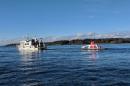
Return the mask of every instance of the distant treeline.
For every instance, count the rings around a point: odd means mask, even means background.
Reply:
[[[95,41],[97,43],[115,43],[113,44],[122,43],[130,43],[130,38],[104,38],[102,39],[80,39],[66,40],[62,40],[51,42],[47,42],[44,44],[49,45],[76,45],[85,44],[89,44],[91,40]],[[15,46],[19,44],[7,44],[9,45],[5,45],[8,46]]]
[[[48,45],[71,45],[75,44],[76,45],[85,44],[89,44],[91,40],[95,41],[97,43],[116,43],[114,44],[121,43],[130,43],[130,38],[105,38],[101,39],[81,39],[67,40],[63,40],[51,42],[45,43]]]

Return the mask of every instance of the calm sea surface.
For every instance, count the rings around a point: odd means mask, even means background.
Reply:
[[[48,46],[49,50],[47,50],[39,52],[35,52],[19,51],[14,47],[0,47],[0,86],[130,86],[130,44],[103,44],[101,45],[105,47],[110,49],[99,51],[88,51],[82,50],[80,49],[81,45],[75,45],[55,46]]]

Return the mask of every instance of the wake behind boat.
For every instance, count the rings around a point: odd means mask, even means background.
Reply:
[[[20,45],[18,45],[18,49],[21,50],[26,50],[30,51],[41,50],[47,49],[47,47],[43,41],[42,40],[34,39],[29,39],[21,41],[20,40]]]

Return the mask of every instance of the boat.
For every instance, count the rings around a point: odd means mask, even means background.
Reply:
[[[91,41],[89,45],[83,45],[81,48],[85,50],[102,50],[103,48],[95,43],[94,41]]]
[[[20,40],[20,45],[17,46],[19,50],[26,50],[31,51],[42,50],[47,49],[47,47],[43,41],[41,40],[39,40],[35,38],[36,39],[29,39],[21,41]]]

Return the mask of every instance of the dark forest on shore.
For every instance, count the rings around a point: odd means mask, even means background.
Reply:
[[[80,39],[66,40],[62,40],[51,42],[47,42],[44,44],[49,45],[78,45],[85,44],[89,44],[91,40],[95,41],[95,43],[109,43],[113,44],[126,43],[130,43],[130,38],[104,38],[102,39]],[[5,46],[15,46],[19,44],[17,43],[15,44],[9,44]]]

